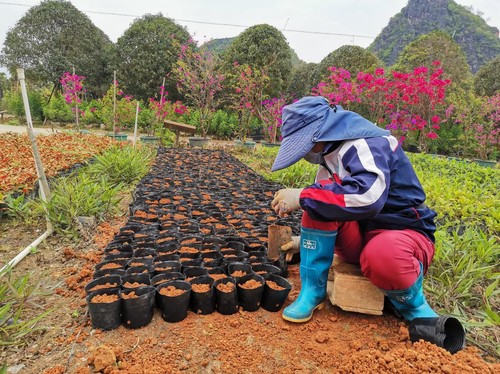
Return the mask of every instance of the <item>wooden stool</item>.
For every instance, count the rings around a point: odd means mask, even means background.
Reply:
[[[336,256],[335,257],[329,273],[327,285],[327,294],[330,302],[343,310],[348,311],[374,315],[382,315],[384,304],[384,294],[366,278],[362,274],[359,266],[346,263]]]

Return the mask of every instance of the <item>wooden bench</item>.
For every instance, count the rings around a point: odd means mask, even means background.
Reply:
[[[179,144],[179,140],[180,132],[186,133],[192,135],[194,135],[196,131],[196,126],[189,125],[172,121],[170,120],[164,120],[164,126],[174,131],[176,135],[175,145],[178,146]]]
[[[8,113],[6,112],[8,111],[0,111],[0,122],[3,122],[4,114]]]

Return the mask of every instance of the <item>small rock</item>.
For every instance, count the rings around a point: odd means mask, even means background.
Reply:
[[[192,359],[192,355],[188,353],[188,354],[185,355],[185,359],[188,361],[190,361]]]
[[[316,342],[321,343],[326,343],[329,339],[328,335],[319,333],[320,334],[316,334],[316,336],[314,338]]]
[[[229,324],[231,327],[236,327],[240,324],[239,323],[238,321],[233,319],[233,320],[230,321]]]

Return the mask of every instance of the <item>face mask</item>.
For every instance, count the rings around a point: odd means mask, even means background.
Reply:
[[[319,165],[324,163],[324,158],[322,154],[311,151],[309,151],[303,158],[307,161],[312,164],[317,164]]]

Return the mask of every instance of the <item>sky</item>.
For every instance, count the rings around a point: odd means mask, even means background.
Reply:
[[[96,26],[102,30],[114,42],[125,32],[134,19],[148,13],[155,14],[160,12],[165,16],[173,19],[180,25],[185,26],[194,39],[200,43],[217,38],[235,37],[248,27],[259,24],[269,24],[282,31],[290,46],[302,61],[318,63],[331,52],[346,44],[353,44],[366,48],[398,12],[407,4],[408,0],[256,0],[247,1],[227,0],[141,0],[70,0],[73,5],[88,16]],[[29,0],[0,1],[0,43],[2,47],[7,33],[31,6],[38,5],[41,1]],[[481,12],[488,25],[500,28],[500,0],[454,0],[459,4],[473,7],[473,13]]]

